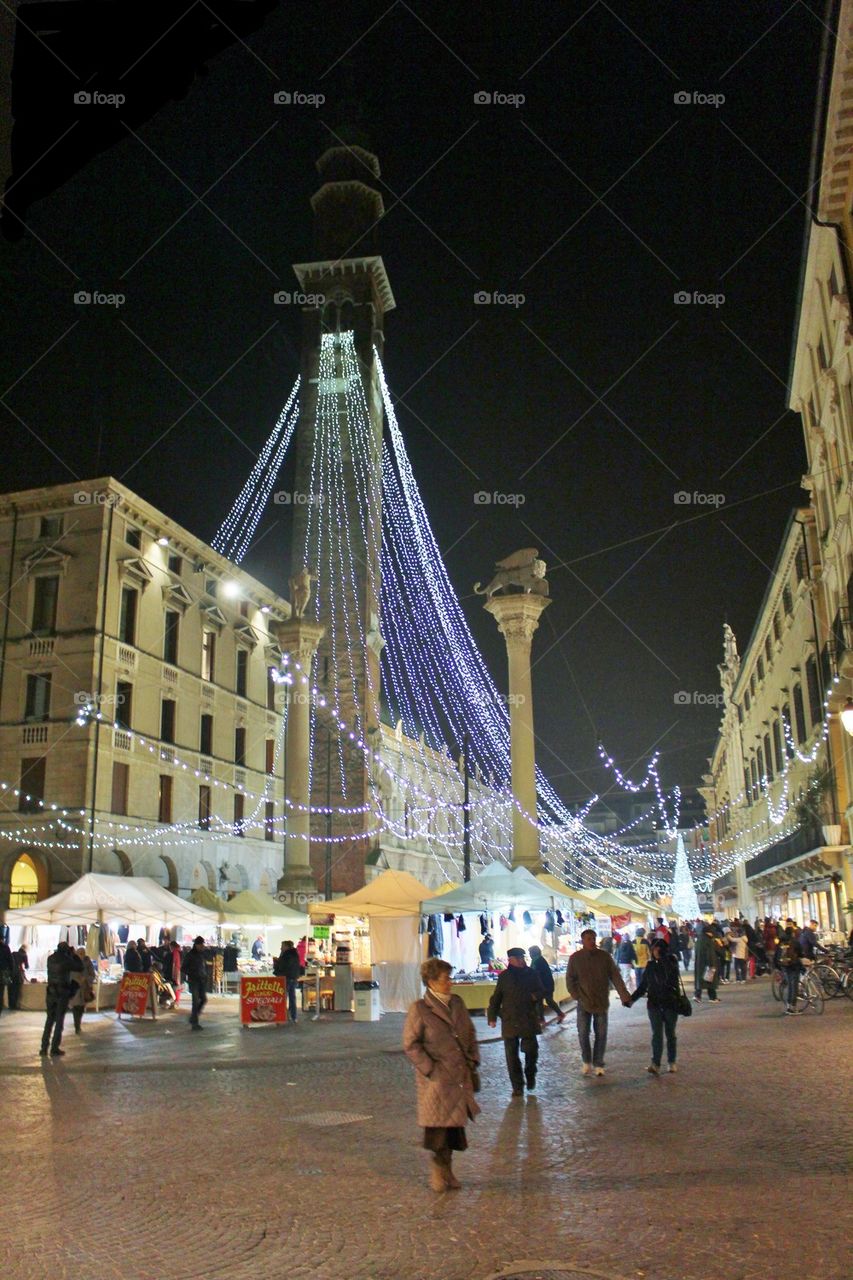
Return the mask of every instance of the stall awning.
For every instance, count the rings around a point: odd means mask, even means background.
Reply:
[[[281,903],[270,895],[262,892],[245,889],[238,893],[231,899],[224,903],[224,920],[230,924],[246,924],[271,927],[284,927],[290,925],[301,930],[305,928],[307,920],[307,912],[300,912]]]
[[[518,907],[535,910],[548,910],[552,904],[553,893],[524,868],[511,870],[502,863],[495,861],[488,865],[468,882],[455,891],[440,895],[427,897],[420,905],[425,914],[493,911],[505,908]]]
[[[4,918],[9,925],[76,924],[115,921],[130,924],[159,925],[180,925],[185,928],[213,932],[219,922],[216,914],[173,894],[149,877],[117,876],[89,873],[57,894],[26,907],[7,910]]]
[[[421,915],[421,901],[433,892],[406,871],[386,870],[364,887],[345,897],[308,905],[311,916],[334,914],[355,917],[377,917],[396,918]]]

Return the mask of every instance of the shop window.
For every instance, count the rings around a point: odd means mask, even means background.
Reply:
[[[37,635],[55,633],[58,599],[59,577],[54,575],[45,575],[34,578],[34,588],[31,627],[32,632]]]
[[[171,775],[160,775],[159,780],[158,815],[158,821],[162,823],[172,823],[173,784],[173,779]]]
[[[234,759],[237,766],[245,766],[246,762],[246,729],[238,726],[235,730]]]
[[[235,793],[234,798],[234,835],[242,838],[245,836],[244,823],[244,808],[245,798],[243,794],[239,793]]]
[[[166,610],[164,621],[164,660],[173,665],[178,665],[178,647],[180,615],[176,610]]]
[[[160,738],[163,743],[174,744],[175,740],[175,720],[176,704],[174,700],[170,699],[163,699],[161,703],[161,715]]]
[[[125,763],[114,761],[112,768],[112,784],[111,813],[118,815],[128,815],[129,766]]]
[[[200,742],[199,749],[201,753],[208,756],[213,754],[212,742],[213,740],[213,716],[209,714],[202,714],[200,720]]]
[[[46,757],[42,756],[35,758],[25,758],[21,760],[18,811],[26,813],[40,812],[44,800]]]
[[[201,785],[199,788],[198,821],[199,828],[203,830],[209,830],[211,818],[211,789],[209,785]]]
[[[25,709],[24,714],[25,720],[32,722],[45,721],[49,719],[52,676],[48,673],[29,674],[26,679]]]
[[[238,648],[236,654],[236,692],[238,696],[247,697],[248,650],[242,648]]]
[[[133,687],[130,682],[118,681],[116,687],[116,700],[114,720],[118,727],[127,730],[131,730]]]
[[[119,638],[121,642],[130,645],[136,645],[136,628],[138,597],[138,593],[136,589],[128,587],[123,587],[121,597],[119,627]]]
[[[215,673],[215,660],[216,632],[209,630],[204,630],[202,636],[202,652],[201,677],[206,681],[213,682]]]
[[[274,822],[274,815],[275,809],[274,802],[268,801],[265,803],[264,836],[265,840],[269,842],[273,841],[275,837]]]

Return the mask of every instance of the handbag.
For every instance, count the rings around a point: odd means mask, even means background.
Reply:
[[[691,1017],[693,1011],[691,1002],[686,993],[680,973],[679,978],[680,991],[677,1004],[678,1014],[684,1017]]]
[[[478,1067],[469,1063],[469,1067],[473,1092],[476,1094],[480,1092],[481,1088],[481,1080]]]
[[[709,965],[705,967],[703,974],[703,981],[713,984],[716,978],[717,971],[715,966]]]

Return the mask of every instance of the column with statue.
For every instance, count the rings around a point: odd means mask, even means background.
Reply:
[[[478,582],[474,588],[475,593],[487,595],[485,608],[495,619],[507,645],[509,679],[508,684],[510,723],[512,792],[516,803],[513,808],[513,867],[524,866],[534,874],[542,869],[541,864],[537,811],[531,665],[530,661],[532,640],[543,611],[550,603],[545,563],[540,560],[537,549],[524,549],[496,563],[494,578],[482,591]],[[518,587],[520,591],[510,592],[510,587]]]
[[[310,693],[312,666],[318,646],[325,632],[325,627],[304,617],[310,599],[312,575],[304,569],[290,580],[292,614],[286,622],[275,624],[276,636],[283,654],[301,667],[292,685],[286,686],[288,701],[285,741],[285,867],[277,885],[279,893],[316,893],[317,887],[310,860],[310,723],[311,701]],[[308,678],[307,684],[301,683],[300,673]]]

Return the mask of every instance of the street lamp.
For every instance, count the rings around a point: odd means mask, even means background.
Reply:
[[[840,718],[843,726],[847,733],[853,736],[853,697],[848,697],[840,713]]]

